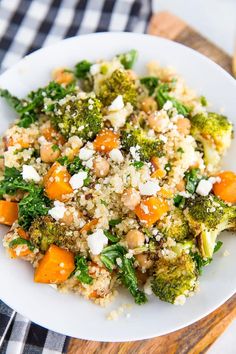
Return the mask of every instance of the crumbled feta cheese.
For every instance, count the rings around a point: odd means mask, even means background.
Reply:
[[[112,149],[109,154],[110,157],[114,162],[121,163],[124,161],[124,158],[120,150],[118,149]]]
[[[63,203],[59,201],[54,201],[54,207],[48,211],[48,214],[54,218],[54,219],[58,221],[58,220],[62,219],[66,211],[66,209],[64,203]]]
[[[180,295],[177,297],[176,298],[174,302],[174,305],[184,305],[186,301],[186,296],[184,295]]]
[[[47,142],[46,138],[44,136],[40,136],[38,139],[38,142],[42,145],[46,144]]]
[[[88,236],[87,240],[88,246],[90,250],[93,255],[98,255],[102,252],[104,245],[105,247],[108,243],[108,239],[105,235],[102,229],[99,229],[92,234]]]
[[[84,166],[85,166],[90,169],[93,167],[93,158],[90,159],[84,162]]]
[[[122,264],[122,259],[120,258],[116,258],[116,262],[118,266],[121,266]]]
[[[86,147],[82,148],[81,148],[79,152],[79,158],[82,160],[86,161],[90,159],[93,155],[94,154],[94,150],[86,148]]]
[[[202,179],[198,184],[196,191],[196,193],[202,196],[207,196],[210,192],[212,188],[212,183],[208,180],[206,180]]]
[[[82,171],[75,174],[71,177],[69,182],[71,186],[74,190],[82,187],[84,183],[84,181],[87,177],[88,175],[86,171]]]
[[[103,119],[105,120],[109,120],[112,126],[116,129],[118,129],[124,126],[126,122],[126,118],[133,112],[133,106],[128,102],[123,108],[117,111],[109,111],[108,115],[104,116]]]
[[[100,73],[101,65],[102,64],[93,64],[90,68],[90,73],[91,75],[95,75]]]
[[[113,101],[109,107],[108,108],[109,111],[117,111],[121,110],[124,106],[123,98],[122,95],[118,95]]]
[[[23,167],[22,176],[24,180],[29,181],[31,180],[37,183],[39,182],[41,178],[40,176],[34,167],[29,165],[23,165]]]
[[[139,150],[140,149],[139,146],[134,146],[130,147],[130,153],[132,157],[135,161],[140,161],[140,157]]]
[[[169,100],[167,101],[166,102],[163,106],[164,111],[165,110],[168,110],[172,108],[173,106],[172,102]]]
[[[148,195],[146,196],[156,195],[157,192],[160,191],[160,187],[158,182],[155,180],[150,180],[149,182],[143,183],[139,185],[139,190],[141,195]]]
[[[207,180],[213,184],[222,182],[221,181],[221,178],[219,176],[215,177],[211,177]]]
[[[165,135],[161,134],[159,135],[159,139],[165,143],[167,143],[168,139]]]

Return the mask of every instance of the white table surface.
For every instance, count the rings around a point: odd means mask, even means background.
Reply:
[[[236,0],[153,0],[153,9],[155,12],[167,10],[175,14],[183,19],[195,28],[206,37],[223,49],[229,54],[232,55],[236,44]],[[236,319],[217,340],[208,351],[208,354],[236,354]]]

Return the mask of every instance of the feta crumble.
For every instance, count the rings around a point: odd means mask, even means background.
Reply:
[[[84,181],[87,177],[88,175],[86,171],[82,171],[75,174],[71,177],[69,182],[71,186],[74,189],[72,190],[78,189],[82,187],[84,183]]]
[[[206,196],[209,195],[209,194],[211,190],[213,185],[212,184],[210,180],[208,180],[202,179],[198,184],[196,191],[196,193],[202,196]]]
[[[158,182],[155,179],[154,181],[150,180],[149,182],[143,183],[139,185],[139,190],[141,195],[145,195],[149,196],[156,195],[157,192],[160,191],[160,187]]]
[[[81,160],[86,161],[90,159],[93,155],[94,154],[94,150],[86,148],[86,147],[82,148],[81,148],[79,152],[79,157]]]
[[[62,202],[58,201],[54,201],[54,207],[48,211],[48,214],[51,216],[57,221],[63,218],[64,215],[66,211],[65,204]]]
[[[40,176],[34,167],[29,165],[23,165],[23,169],[22,174],[23,179],[27,181],[33,181],[37,183],[39,182],[41,178]]]
[[[123,98],[122,95],[120,95],[116,97],[108,108],[109,111],[117,111],[121,110],[124,106]]]
[[[106,246],[108,243],[108,239],[105,235],[102,229],[99,229],[92,234],[88,236],[87,240],[88,246],[90,250],[93,255],[99,255],[102,251],[105,245]]]
[[[109,154],[110,157],[114,162],[121,163],[124,161],[124,158],[120,150],[118,149],[112,149]]]

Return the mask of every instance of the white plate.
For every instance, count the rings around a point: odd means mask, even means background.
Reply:
[[[106,316],[110,311],[125,303],[134,303],[128,293],[122,293],[112,305],[105,309],[88,302],[77,296],[59,293],[49,286],[33,283],[33,271],[31,265],[23,261],[11,260],[6,257],[2,245],[0,245],[0,298],[10,306],[36,323],[53,330],[71,336],[83,339],[102,341],[130,341],[144,339],[169,333],[192,323],[207,315],[228,299],[236,291],[236,262],[235,258],[236,250],[236,236],[226,234],[221,237],[224,241],[223,249],[216,255],[213,263],[204,270],[204,275],[200,278],[201,292],[189,299],[183,307],[160,302],[157,298],[151,297],[149,303],[140,307],[136,305],[129,311],[131,315],[128,319],[124,314],[116,321],[107,321]],[[194,88],[200,94],[206,95],[209,101],[213,103],[212,109],[218,111],[224,106],[225,113],[232,121],[236,122],[236,83],[232,77],[211,61],[198,53],[179,44],[163,39],[139,34],[117,33],[101,33],[72,38],[61,42],[51,47],[42,49],[27,57],[5,73],[0,78],[0,86],[7,88],[17,95],[22,96],[48,82],[52,69],[59,66],[72,66],[80,60],[86,59],[93,61],[99,58],[110,58],[116,54],[124,52],[134,48],[139,51],[139,59],[135,69],[142,73],[147,62],[151,60],[157,60],[164,66],[170,65],[175,67],[186,79],[190,87]],[[0,130],[1,134],[7,127],[14,115],[4,102],[0,102],[1,125]],[[236,146],[235,140],[224,163],[228,169],[234,169]],[[231,254],[227,257],[223,257],[224,250],[228,250]],[[1,226],[1,234],[6,229]]]

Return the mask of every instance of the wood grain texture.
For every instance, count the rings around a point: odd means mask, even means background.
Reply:
[[[210,346],[227,327],[236,316],[236,293],[232,298],[219,308],[209,315],[201,320],[187,327],[167,335],[147,340],[133,342],[117,343],[109,343],[95,342],[75,339],[71,339],[68,350],[68,354],[79,354],[83,353],[90,354],[95,354],[99,353],[106,354],[196,354],[205,353]]]
[[[119,343],[111,343],[95,342],[75,339],[71,339],[68,348],[68,354],[127,354],[196,354],[205,353],[211,345],[224,331],[236,316],[236,294],[219,308],[209,315],[201,320],[183,329],[164,336],[142,341]],[[189,26],[184,21],[169,13],[164,12],[153,15],[148,28],[148,33],[171,39],[184,44],[200,52],[209,57],[231,73],[232,58],[231,58],[219,48],[207,40]]]
[[[170,39],[183,44],[191,48],[196,50],[205,55],[214,61],[221,66],[230,73],[232,73],[232,58],[226,53],[221,49],[211,42],[205,38],[200,34],[183,21],[174,15],[167,12],[161,12],[156,14],[151,18],[150,23],[148,27],[148,33],[153,35],[157,35],[166,38]]]

